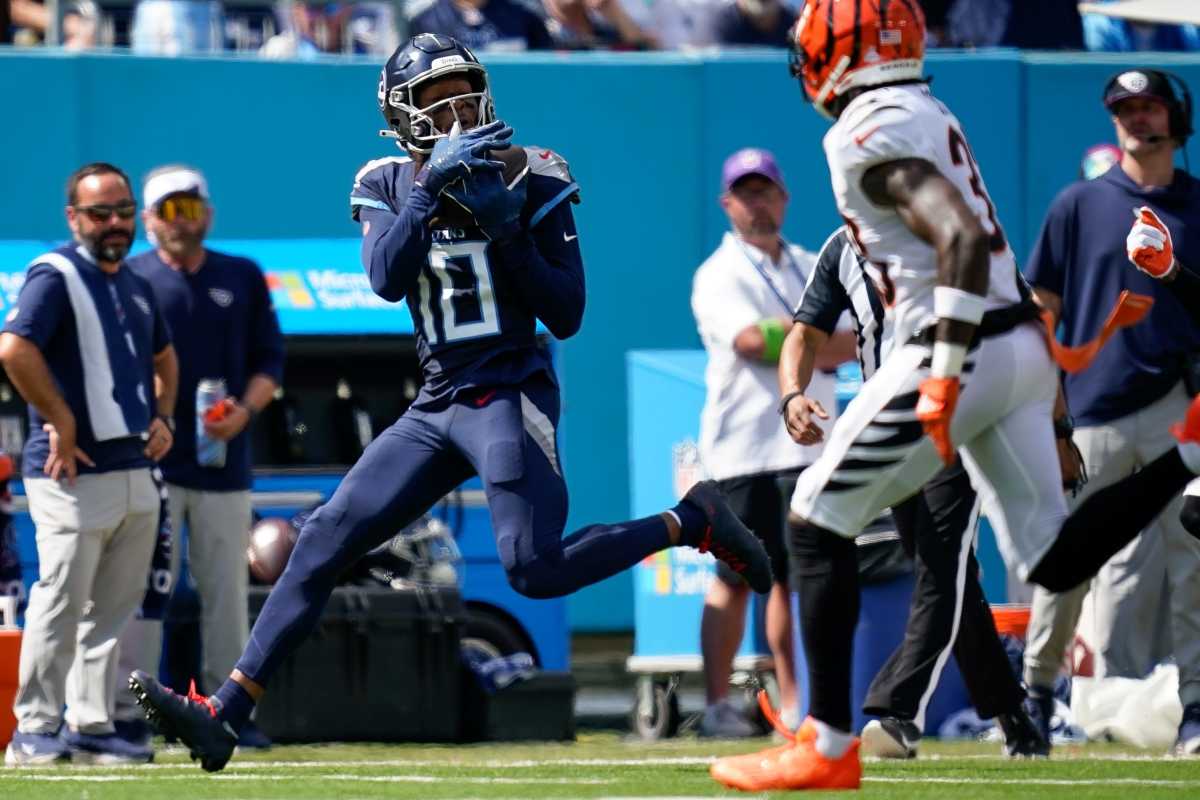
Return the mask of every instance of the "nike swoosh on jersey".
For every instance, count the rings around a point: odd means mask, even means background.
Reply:
[[[563,236],[565,242],[570,242],[578,238],[578,235],[568,235],[564,231]]]
[[[853,137],[854,142],[861,147],[870,136],[879,131],[882,126],[877,125],[861,135]]]

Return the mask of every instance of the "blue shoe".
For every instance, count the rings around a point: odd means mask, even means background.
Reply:
[[[1024,705],[1024,709],[1030,721],[1037,731],[1039,735],[1047,744],[1047,756],[1051,742],[1051,725],[1055,710],[1055,698],[1053,692],[1049,689],[1030,685]]]
[[[173,735],[188,747],[192,760],[199,760],[203,769],[210,772],[220,771],[230,759],[237,743],[237,734],[228,724],[219,719],[209,699],[197,693],[194,688],[184,697],[163,686],[155,678],[138,669],[130,675],[129,686],[150,721],[163,736]]]
[[[18,730],[13,732],[13,737],[6,750],[5,763],[9,766],[29,766],[48,765],[63,761],[69,760],[71,755],[70,750],[60,737],[54,734],[24,733]]]
[[[135,719],[131,720],[114,720],[114,727],[116,735],[125,741],[135,745],[148,746],[152,737],[152,729],[144,719]]]
[[[152,762],[154,753],[150,747],[129,742],[115,733],[91,734],[73,731],[67,731],[64,741],[70,750],[73,762],[83,764],[110,765],[138,764]]]
[[[730,508],[716,483],[710,480],[696,482],[682,500],[701,510],[707,520],[708,526],[700,541],[694,545],[702,552],[710,552],[743,577],[756,593],[769,593],[772,586],[772,574],[769,558],[762,543],[740,520]]]
[[[237,747],[242,748],[264,750],[271,749],[272,742],[252,721],[248,721],[239,732],[238,736]]]

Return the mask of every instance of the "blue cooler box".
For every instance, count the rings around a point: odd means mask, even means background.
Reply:
[[[626,357],[629,390],[629,441],[632,518],[654,515],[677,503],[675,453],[695,445],[705,394],[703,374],[707,358],[703,350],[642,350],[629,352]],[[712,581],[716,579],[715,559],[690,548],[670,548],[647,558],[634,568],[634,655],[627,661],[630,672],[688,672],[701,670],[700,621],[704,598]],[[735,669],[758,670],[771,666],[762,622],[766,599],[754,594],[748,613],[746,632],[734,663]],[[695,478],[684,467],[679,470],[680,481]]]

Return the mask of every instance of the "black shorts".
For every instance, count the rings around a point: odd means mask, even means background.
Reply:
[[[788,574],[788,558],[784,539],[785,521],[791,491],[800,470],[786,470],[725,479],[717,482],[733,511],[750,530],[754,532],[763,543],[769,557],[774,580],[779,583],[786,583]],[[744,580],[722,561],[718,561],[717,576],[728,585],[737,585]],[[785,482],[787,486],[781,487],[779,482]]]

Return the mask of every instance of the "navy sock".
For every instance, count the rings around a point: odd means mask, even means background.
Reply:
[[[236,731],[240,731],[248,720],[255,707],[255,701],[247,691],[239,684],[231,679],[226,679],[211,699],[221,721],[228,723]]]
[[[670,510],[678,516],[681,524],[681,531],[680,544],[694,547],[700,543],[708,527],[708,520],[701,509],[686,500],[682,500]]]

